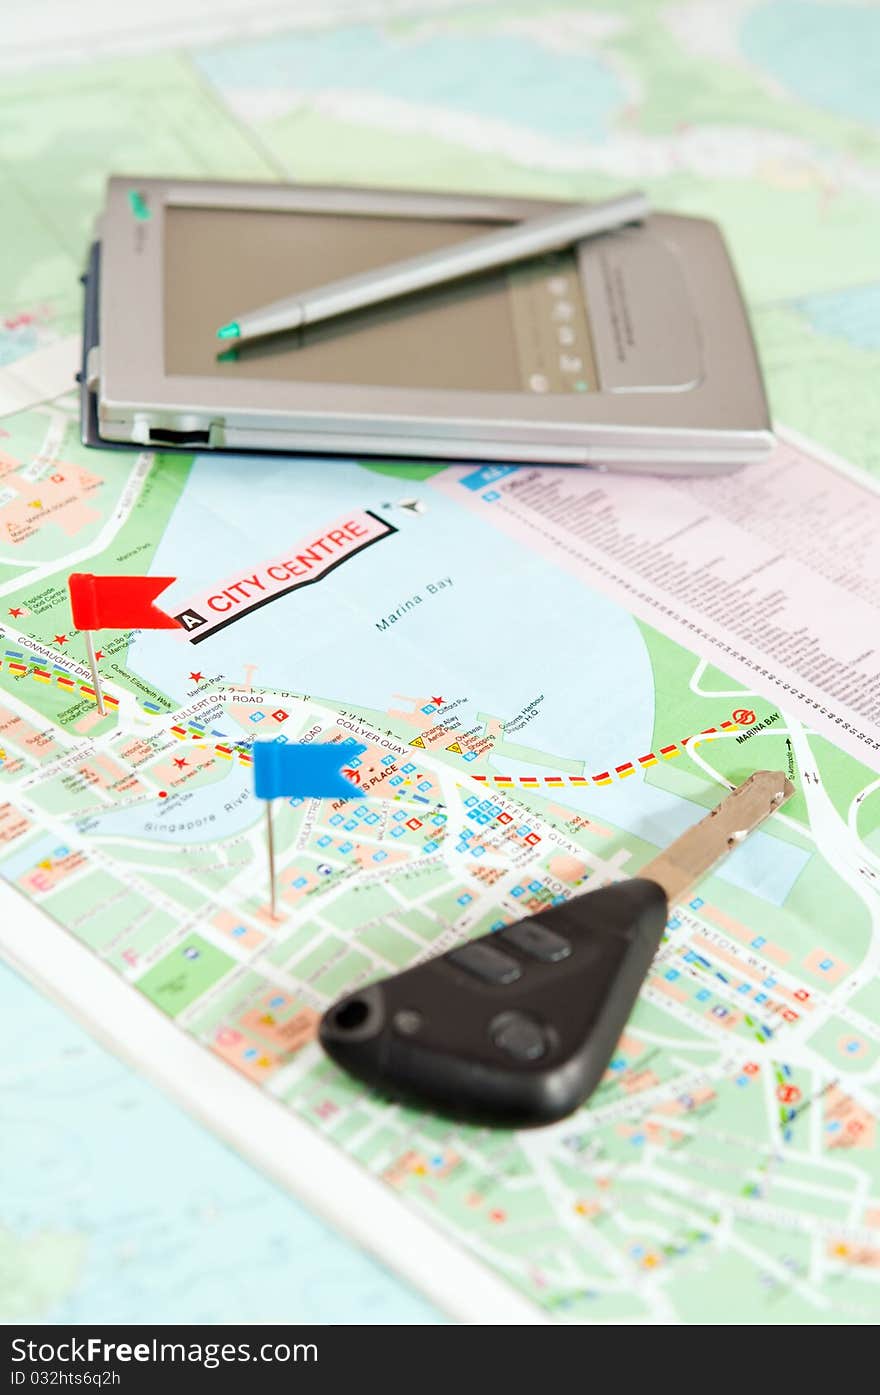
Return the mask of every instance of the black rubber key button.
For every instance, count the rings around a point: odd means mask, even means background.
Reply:
[[[455,965],[485,982],[494,985],[509,985],[521,977],[521,968],[515,959],[483,941],[476,941],[448,954],[447,959]]]
[[[568,940],[553,931],[546,928],[536,921],[524,920],[513,925],[501,932],[499,938],[513,945],[524,953],[543,963],[557,963],[569,957],[572,952],[572,947]]]
[[[493,1043],[517,1061],[532,1061],[540,1059],[545,1053],[547,1048],[546,1034],[540,1024],[527,1015],[513,1011],[502,1014],[493,1021],[490,1028],[490,1033]]]

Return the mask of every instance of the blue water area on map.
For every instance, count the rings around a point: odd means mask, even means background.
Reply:
[[[0,964],[0,1058],[4,1063],[0,1102],[3,1125],[0,1135],[0,1225],[27,1249],[30,1236],[69,1235],[73,1247],[82,1242],[79,1271],[68,1292],[50,1308],[17,1313],[20,1321],[62,1323],[159,1323],[284,1322],[418,1323],[442,1321],[435,1309],[224,1146],[155,1089],[91,1040],[77,1024]]]
[[[538,697],[535,717],[512,739],[571,757],[605,761],[620,750],[649,749],[653,720],[653,682],[649,658],[638,625],[626,611],[514,542],[427,484],[395,481],[350,463],[200,457],[153,559],[153,570],[180,577],[166,600],[172,612],[194,595],[283,555],[358,508],[370,508],[399,529],[342,564],[320,581],[278,599],[195,645],[159,632],[142,632],[132,646],[129,662],[165,691],[184,701],[192,666],[241,682],[246,664],[256,665],[255,686],[298,690],[380,711],[411,706],[401,694],[465,700],[455,713],[465,729],[486,713],[510,720]],[[404,496],[417,497],[427,510],[422,516],[395,505]],[[615,702],[606,701],[613,672]]]
[[[173,612],[196,594],[276,558],[358,508],[370,508],[398,528],[312,585],[286,595],[195,645],[158,632],[141,632],[131,650],[130,663],[182,702],[193,666],[240,682],[251,663],[255,687],[304,690],[356,709],[410,708],[403,695],[464,700],[456,712],[464,729],[482,724],[486,714],[509,722],[537,699],[532,719],[508,739],[600,770],[652,748],[655,682],[641,629],[626,610],[519,544],[426,482],[398,481],[346,462],[199,457],[154,558],[152,571],[180,577],[166,602]],[[661,846],[703,814],[700,805],[634,779],[609,787],[565,791],[565,803]],[[779,904],[804,865],[805,853],[774,839],[757,837],[728,861],[722,873],[733,883]],[[155,811],[131,810],[102,819],[102,832],[136,831]],[[254,807],[248,802],[221,820],[212,836],[227,836],[254,821]],[[181,812],[181,822],[218,809],[218,793],[206,787]],[[253,778],[245,768],[235,767],[224,803]],[[535,773],[530,767],[505,759],[505,774]],[[421,501],[423,515],[400,507],[401,495]],[[176,841],[201,840],[207,830],[183,831]],[[397,609],[401,616],[383,630],[376,627]],[[447,577],[453,583],[429,592]],[[401,610],[417,594],[421,601]]]
[[[234,836],[251,827],[263,813],[263,805],[252,798],[237,801],[239,795],[253,790],[253,768],[232,764],[221,787],[210,785],[172,795],[165,801],[157,801],[92,816],[88,823],[98,837],[144,837],[164,844],[188,846]],[[226,803],[234,806],[227,811]]]
[[[740,41],[744,55],[804,101],[861,122],[880,126],[880,83],[878,79],[877,56],[880,51],[880,9],[871,5],[813,3],[809,0],[772,0],[749,11],[741,24]]]
[[[457,33],[427,32],[396,35],[376,27],[357,25],[348,28],[289,34],[203,51],[195,56],[198,65],[209,80],[223,90],[290,91],[292,107],[297,95],[336,90],[364,91],[416,105],[425,104],[427,93],[430,106],[504,122],[562,139],[604,139],[613,116],[626,103],[626,93],[616,73],[596,56],[546,47],[532,37],[471,29]]]
[[[870,285],[853,287],[839,291],[805,297],[794,302],[796,309],[804,315],[813,329],[828,336],[842,339],[854,348],[869,350],[880,350],[880,283]]]

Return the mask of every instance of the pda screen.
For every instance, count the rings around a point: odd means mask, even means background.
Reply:
[[[289,295],[491,230],[487,223],[393,217],[170,206],[165,209],[164,284],[164,349],[166,374],[480,391],[582,392],[596,389],[592,350],[580,280],[572,253],[555,254],[502,271],[487,273],[222,354],[216,328],[235,316]]]

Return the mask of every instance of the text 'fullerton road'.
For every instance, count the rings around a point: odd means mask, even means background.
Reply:
[[[393,526],[369,510],[359,510],[334,523],[322,532],[293,545],[286,555],[259,565],[251,574],[232,578],[193,598],[176,617],[191,642],[196,644],[254,610],[298,588],[314,583],[368,546],[397,532]]]

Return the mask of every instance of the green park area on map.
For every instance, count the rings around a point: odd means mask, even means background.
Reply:
[[[871,1322],[876,1317],[880,1256],[878,1081],[880,1074],[880,780],[867,766],[579,580],[539,549],[522,549],[486,514],[474,515],[464,469],[223,460],[82,448],[74,394],[0,420],[0,875],[167,1015],[169,1034],[186,1033],[325,1136],[547,1312],[566,1320],[677,1321]],[[79,276],[108,173],[360,182],[592,199],[637,181],[659,207],[717,217],[730,241],[748,300],[775,415],[870,475],[880,471],[868,386],[878,378],[880,112],[815,76],[841,7],[782,0],[701,18],[686,5],[670,30],[656,6],[498,5],[336,25],[6,78],[0,101],[6,252],[0,267],[0,368],[78,326]],[[662,947],[608,1074],[587,1108],[549,1130],[495,1134],[416,1114],[361,1091],[322,1056],[314,1040],[319,1015],[341,992],[638,867],[717,799],[718,786],[761,766],[790,771],[798,791],[784,811],[672,914]],[[168,609],[365,508],[395,529],[308,589],[282,597],[196,645],[174,634],[101,634],[101,674],[112,702],[102,720],[89,690],[84,635],[72,631],[65,583],[70,572],[176,575]],[[362,741],[359,801],[286,801],[276,809],[280,920],[270,916],[261,809],[252,792],[252,739]],[[880,10],[851,6],[863,45],[880,38]],[[527,62],[538,76],[528,111],[511,97]],[[798,69],[781,36],[797,20],[807,34]]]

